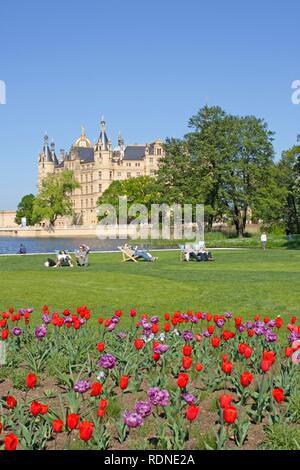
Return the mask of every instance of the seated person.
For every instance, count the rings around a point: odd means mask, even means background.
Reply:
[[[196,254],[191,246],[192,245],[186,244],[188,245],[185,245],[183,253],[184,259],[184,260],[188,262],[194,260],[195,260]]]
[[[79,249],[76,253],[75,255],[78,267],[79,266],[88,266],[88,255],[90,251],[90,249],[87,245],[83,244],[82,244]]]
[[[52,267],[59,267],[66,266],[73,267],[72,259],[70,255],[67,254],[65,250],[60,250],[57,256],[57,262],[55,266]]]
[[[26,254],[26,247],[22,244],[20,244],[19,253],[20,254]]]
[[[154,261],[157,259],[151,255],[146,249],[138,248],[138,246],[136,246],[134,250],[134,256],[138,258],[142,258],[146,261]]]
[[[206,250],[205,246],[204,246],[198,251],[197,256],[198,261],[213,261],[212,254]]]

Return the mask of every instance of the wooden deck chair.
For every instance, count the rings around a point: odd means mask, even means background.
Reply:
[[[138,262],[138,258],[135,256],[134,255],[134,250],[128,247],[119,246],[118,248],[121,252],[123,256],[123,258],[122,262],[130,261],[137,262]]]

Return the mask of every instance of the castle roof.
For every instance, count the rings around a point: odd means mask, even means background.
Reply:
[[[94,161],[94,149],[93,147],[89,147],[85,148],[83,147],[80,147],[76,148],[76,151],[79,159],[85,163],[89,163]]]
[[[124,156],[123,160],[133,160],[140,161],[144,160],[145,156],[145,152],[146,146],[144,145],[130,145],[125,148]]]

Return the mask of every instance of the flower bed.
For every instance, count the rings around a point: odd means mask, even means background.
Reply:
[[[61,313],[52,313],[44,306],[39,327],[31,328],[32,308],[14,312],[13,307],[1,315],[0,326],[2,345],[6,350],[6,361],[0,368],[0,447],[8,450],[21,449],[60,449],[81,448],[104,449],[217,449],[234,448],[255,449],[263,443],[271,426],[285,426],[292,431],[299,423],[297,396],[299,391],[300,327],[295,316],[285,326],[280,316],[275,319],[255,317],[250,321],[245,321],[239,316],[233,317],[229,311],[222,315],[213,315],[202,312],[166,313],[160,317],[141,315],[134,309],[129,312],[116,311],[110,319],[98,318],[98,322],[89,320],[94,316],[86,306],[79,307],[74,315],[68,308]],[[287,329],[285,341],[278,341],[278,334],[281,328]],[[122,329],[123,317],[131,318],[130,326]],[[294,438],[296,448],[300,443]]]

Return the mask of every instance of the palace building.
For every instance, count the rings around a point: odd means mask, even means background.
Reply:
[[[44,135],[44,146],[39,155],[38,166],[38,189],[41,189],[43,179],[50,173],[56,173],[66,169],[72,170],[80,184],[80,188],[74,190],[71,196],[74,209],[74,219],[67,222],[77,225],[91,226],[97,223],[96,203],[99,197],[109,186],[113,181],[148,175],[153,177],[158,167],[158,161],[163,155],[164,150],[162,140],[157,140],[148,144],[136,145],[125,145],[123,138],[119,133],[117,146],[113,148],[112,143],[107,136],[105,119],[101,118],[100,135],[93,145],[86,135],[85,129],[83,127],[81,135],[70,148],[68,153],[61,149],[59,158],[57,157],[54,143],[49,143],[48,135]],[[67,223],[65,219],[60,219],[56,225],[63,225]]]

